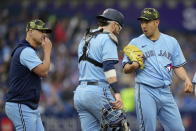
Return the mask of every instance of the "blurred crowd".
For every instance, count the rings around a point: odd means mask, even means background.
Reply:
[[[43,78],[41,99],[40,103],[40,107],[41,112],[47,115],[55,115],[61,117],[72,117],[77,115],[77,114],[73,106],[73,92],[78,84],[78,67],[77,48],[81,38],[88,27],[88,26],[95,27],[96,25],[95,16],[88,16],[79,12],[74,12],[74,2],[72,7],[67,8],[68,14],[65,12],[66,4],[62,7],[60,2],[53,3],[49,2],[47,3],[43,1],[35,2],[24,1],[20,3],[14,1],[5,3],[5,6],[0,8],[0,79],[0,103],[1,111],[3,111],[3,99],[4,95],[7,90],[7,83],[10,55],[13,49],[16,45],[16,42],[25,38],[25,29],[26,23],[32,19],[40,18],[47,22],[47,25],[53,29],[53,33],[50,37],[53,43],[52,62],[49,77],[47,78]],[[171,29],[172,30],[164,30],[164,32],[175,37],[179,42],[186,58],[188,63],[185,66],[191,79],[192,79],[193,75],[196,70],[196,38],[195,34],[175,30]],[[174,82],[172,86],[173,93],[180,108],[180,110],[187,111],[194,111],[196,108],[196,98],[192,95],[187,95],[183,93],[183,84],[178,78],[174,77]],[[122,61],[122,48],[134,37],[135,37],[142,32],[137,27],[133,27],[129,25],[125,26],[119,37],[120,40],[119,49],[120,54],[119,57]],[[122,71],[121,60],[117,66],[121,89],[130,87],[133,88],[134,84],[134,74],[128,75],[123,74]],[[41,49],[38,54],[42,55]]]

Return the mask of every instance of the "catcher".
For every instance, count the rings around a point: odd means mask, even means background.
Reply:
[[[125,73],[136,72],[136,83],[135,87],[136,93],[135,92],[136,109],[137,117],[139,124],[139,131],[156,131],[156,121],[158,117],[163,127],[166,131],[183,131],[185,130],[182,122],[179,110],[170,90],[170,86],[172,82],[172,78],[173,70],[180,79],[184,81],[185,86],[184,91],[187,93],[191,93],[193,89],[192,88],[192,84],[183,66],[186,62],[183,54],[178,42],[175,38],[160,32],[158,27],[160,22],[159,18],[159,14],[157,10],[153,8],[146,8],[141,12],[141,16],[137,19],[140,21],[143,34],[138,37],[133,39],[128,46],[126,46],[124,50],[125,54],[123,61],[123,69]],[[145,61],[143,64],[142,51],[145,56]],[[135,48],[136,45],[139,49]]]
[[[119,35],[120,31],[121,31],[124,17],[121,12],[114,9],[109,8],[104,11],[101,15],[97,16],[98,24],[98,28],[94,30],[87,30],[87,31],[84,37],[81,41],[79,45],[78,51],[79,63],[79,72],[80,74],[79,79],[80,83],[76,89],[74,96],[74,104],[79,114],[80,119],[81,123],[81,127],[83,131],[101,131],[101,124],[104,129],[106,125],[110,127],[122,127],[126,124],[121,124],[126,119],[117,113],[120,113],[120,109],[122,109],[123,105],[119,91],[118,82],[114,65],[118,63],[118,55],[117,48],[118,40],[116,36]],[[108,113],[111,111],[115,114],[115,120],[109,118],[106,113],[107,109],[104,105],[109,105],[107,104],[111,105],[112,109]],[[114,92],[114,97],[111,92],[110,87]]]

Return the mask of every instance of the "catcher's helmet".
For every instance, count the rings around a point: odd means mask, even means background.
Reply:
[[[123,25],[124,15],[120,12],[117,10],[110,8],[107,9],[106,8],[102,14],[97,16],[96,18],[98,19],[102,18],[114,21],[118,22],[121,26]]]

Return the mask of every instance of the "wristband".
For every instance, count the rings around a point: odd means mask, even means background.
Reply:
[[[118,87],[118,82],[113,82],[115,83],[111,83],[110,86],[113,90],[115,94],[116,93],[120,93],[119,86]]]

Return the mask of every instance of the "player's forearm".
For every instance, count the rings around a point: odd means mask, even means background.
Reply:
[[[45,71],[49,71],[50,63],[51,52],[45,52],[44,55],[43,63],[45,66]]]
[[[42,64],[39,65],[32,70],[32,71],[41,77],[47,77],[48,75],[48,73],[50,65],[50,52],[46,52],[48,53],[44,53],[44,58]]]
[[[110,85],[110,86],[114,92],[115,93],[119,93],[118,80],[117,82],[116,70],[114,69],[112,69],[103,73],[105,74],[107,80]]]
[[[40,69],[40,74],[45,77],[49,74],[48,73],[50,66],[50,59],[52,47],[52,44],[50,40],[46,35],[42,41],[42,45],[44,54],[44,57],[43,62]]]
[[[119,93],[119,89],[117,79],[116,70],[114,66],[117,62],[118,64],[118,61],[116,60],[107,60],[109,61],[105,61],[104,60],[103,65],[104,72],[106,79],[110,85],[111,88],[113,89],[114,93]]]
[[[45,52],[44,55],[43,64],[43,68],[42,72],[46,75],[47,75],[50,67],[50,57],[51,53],[49,52]]]
[[[174,68],[174,71],[177,76],[182,80],[185,81],[185,80],[189,80],[189,78],[186,71],[183,67],[177,67],[179,68]]]
[[[133,62],[132,64],[127,63],[127,65],[126,63],[123,69],[123,72],[126,74],[131,73],[138,69],[139,68],[139,64],[137,62]]]
[[[110,84],[110,86],[112,89],[114,93],[114,95],[115,101],[111,104],[113,104],[113,108],[120,109],[124,108],[123,107],[123,106],[120,93],[119,86],[118,84],[116,75],[114,75],[114,72],[111,74],[111,71],[116,71],[114,70],[116,69],[111,69],[113,70],[110,70],[106,72],[105,71],[105,75],[109,84]],[[108,74],[110,71],[110,75]]]

